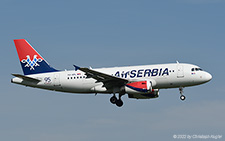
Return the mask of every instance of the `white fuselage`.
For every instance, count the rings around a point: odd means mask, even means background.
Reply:
[[[130,81],[143,80],[151,80],[154,84],[152,89],[163,89],[170,88],[185,87],[197,85],[205,83],[211,80],[212,76],[207,72],[195,68],[199,68],[198,66],[190,64],[178,63],[172,64],[149,65],[139,66],[117,67],[107,68],[93,69],[93,70],[118,77],[126,79]],[[41,80],[37,83],[34,82],[32,83],[17,77],[13,78],[12,81],[14,83],[34,87],[58,91],[74,93],[112,93],[112,90],[108,90],[104,87],[102,82],[98,82],[92,78],[86,78],[85,73],[79,70],[74,70],[70,71],[60,71],[47,73],[43,73],[28,75],[26,76]]]

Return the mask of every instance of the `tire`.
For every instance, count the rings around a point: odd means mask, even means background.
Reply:
[[[183,102],[186,98],[184,95],[181,95],[180,98]]]
[[[116,97],[117,96],[114,96],[110,98],[110,102],[113,104],[116,104],[116,101],[118,101]]]
[[[123,105],[123,101],[122,100],[118,100],[117,99],[116,104],[118,107],[122,107]]]

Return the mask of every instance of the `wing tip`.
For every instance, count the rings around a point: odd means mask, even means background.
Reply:
[[[79,66],[73,65],[75,69],[75,71],[79,70],[81,68]]]

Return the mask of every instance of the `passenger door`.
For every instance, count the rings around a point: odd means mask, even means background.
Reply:
[[[183,78],[184,77],[184,73],[183,66],[179,64],[177,66],[177,78]]]

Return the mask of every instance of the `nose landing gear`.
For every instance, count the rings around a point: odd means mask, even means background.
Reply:
[[[113,104],[115,104],[119,107],[122,107],[123,105],[123,101],[121,99],[122,95],[120,93],[119,95],[119,99],[117,99],[117,96],[116,98],[115,94],[110,98],[110,102]]]
[[[183,87],[180,87],[179,90],[181,95],[180,98],[183,102],[186,98],[183,94]]]

